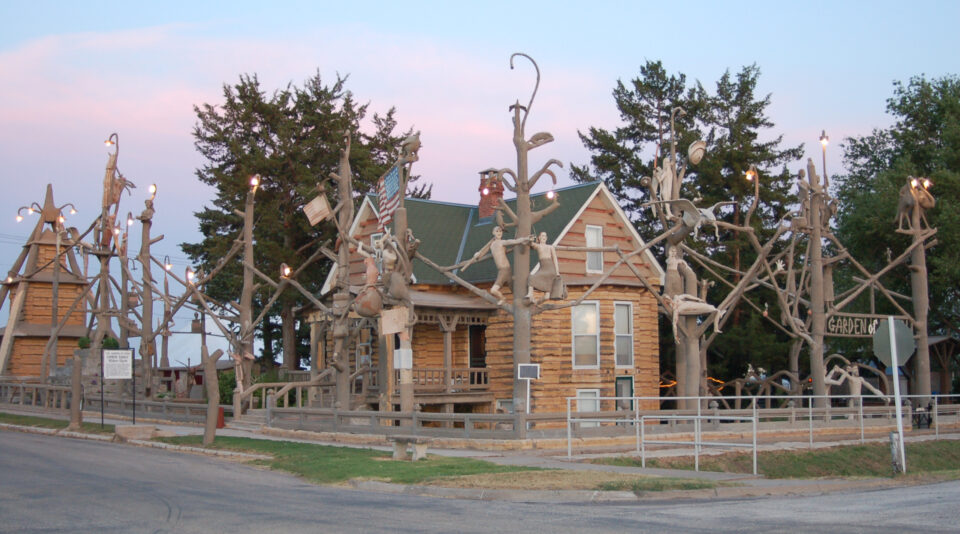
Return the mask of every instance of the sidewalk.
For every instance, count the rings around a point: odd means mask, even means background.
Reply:
[[[488,451],[431,448],[428,453],[437,455],[480,459],[498,464],[579,471],[600,471],[641,476],[707,480],[724,484],[712,489],[652,492],[641,495],[623,491],[561,490],[554,491],[447,488],[431,486],[414,486],[368,481],[356,481],[351,485],[360,490],[453,498],[531,502],[625,502],[643,500],[666,500],[716,498],[750,498],[780,495],[818,495],[831,492],[876,489],[901,485],[901,481],[888,478],[872,479],[766,479],[762,475],[619,466],[590,463],[586,461],[594,458],[620,456],[624,453],[574,455],[570,457],[549,455],[549,451]],[[333,446],[391,451],[393,446],[376,443],[348,443],[291,436],[288,432],[258,431],[225,428],[217,430],[217,435],[281,441],[291,441]],[[165,444],[160,442],[131,440],[134,445],[244,459],[255,459],[256,455],[220,451],[213,453],[208,449]],[[203,427],[197,424],[148,421],[138,418],[137,426],[148,425],[171,435],[202,435]],[[759,450],[800,450],[811,448],[808,442],[776,442],[757,446]],[[691,447],[648,450],[648,457],[691,456]],[[39,432],[83,439],[110,440],[106,436],[73,432],[44,430]],[[4,412],[25,415],[34,415],[55,419],[67,419],[67,417],[3,407]],[[814,443],[815,448],[859,444],[858,439]],[[130,425],[129,418],[111,416],[104,419],[105,424]],[[3,424],[0,428],[38,433],[37,428]],[[100,413],[84,412],[84,422],[99,423]],[[928,436],[908,436],[906,441],[921,441],[935,438]],[[940,439],[960,439],[960,434],[941,434]],[[704,455],[726,452],[712,450],[700,453]],[[867,442],[885,442],[884,438],[872,438]]]

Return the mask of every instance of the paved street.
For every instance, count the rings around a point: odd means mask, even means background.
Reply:
[[[533,504],[446,499],[366,492],[350,489],[308,485],[291,476],[218,459],[109,443],[0,431],[0,531],[5,532],[562,532],[714,532],[723,531],[774,532],[955,532],[960,519],[960,482],[857,493],[836,493],[824,496],[682,502],[678,501],[619,504]]]

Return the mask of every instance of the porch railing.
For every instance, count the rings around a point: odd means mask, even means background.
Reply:
[[[489,383],[488,369],[471,367],[465,368],[427,368],[419,367],[412,370],[414,387],[416,392],[452,392],[487,391]],[[400,370],[395,370],[394,383],[400,384]]]

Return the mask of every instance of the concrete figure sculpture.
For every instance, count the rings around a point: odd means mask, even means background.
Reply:
[[[555,247],[548,243],[547,232],[540,232],[536,241],[532,242],[530,246],[538,252],[539,263],[536,271],[531,273],[529,281],[530,287],[526,298],[533,300],[533,293],[534,289],[546,293],[540,301],[534,301],[538,304],[548,299],[555,300],[566,298],[566,289],[563,281],[559,273],[559,265]]]
[[[511,266],[507,256],[507,247],[519,244],[530,244],[531,238],[524,238],[503,240],[503,227],[495,226],[492,231],[493,238],[479,250],[463,265],[462,270],[466,270],[471,265],[481,259],[486,253],[490,253],[497,268],[497,279],[488,291],[498,299],[498,304],[504,304],[505,298],[500,289],[512,282]]]

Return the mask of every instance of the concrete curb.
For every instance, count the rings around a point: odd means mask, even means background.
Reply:
[[[365,480],[350,480],[350,485],[356,489],[372,492],[473,500],[522,502],[629,502],[636,502],[638,498],[633,492],[624,491],[570,490],[528,490],[465,488],[452,488],[435,486],[407,485]]]
[[[127,440],[126,443],[132,444],[137,446],[161,449],[178,452],[184,452],[231,459],[252,460],[272,460],[273,456],[230,451],[194,447],[142,440]]]
[[[272,456],[254,454],[232,451],[209,449],[142,440],[127,440],[123,441],[115,440],[114,436],[94,434],[65,430],[0,423],[0,430],[8,430],[20,432],[55,436],[104,442],[112,442],[120,444],[129,444],[144,447],[162,449],[177,452],[182,452],[233,459],[252,460],[271,460]]]
[[[719,499],[760,498],[778,496],[814,496],[846,491],[874,490],[905,485],[893,479],[867,479],[863,480],[797,480],[769,481],[765,484],[732,486],[720,486],[712,489],[645,492],[638,495],[628,491],[570,490],[534,490],[455,488],[421,485],[408,485],[366,480],[350,480],[349,485],[358,490],[387,493],[454,499],[542,503],[616,503]],[[198,454],[234,460],[270,460],[272,456],[202,448],[142,440],[114,441],[113,436],[47,428],[0,423],[0,430],[4,430],[131,445],[184,453]],[[749,478],[744,481],[760,479]]]

